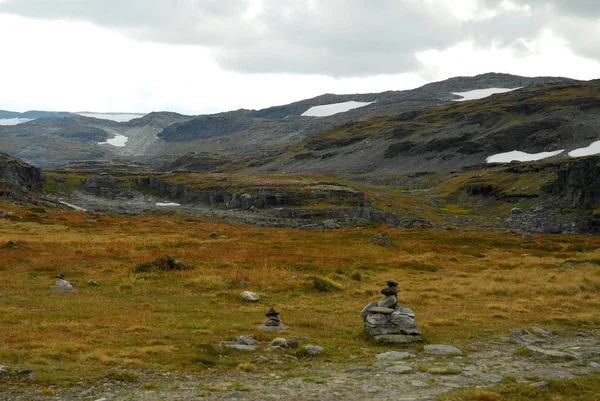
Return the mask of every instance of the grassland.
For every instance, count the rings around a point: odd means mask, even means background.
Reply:
[[[513,327],[543,326],[564,333],[600,329],[600,239],[596,237],[538,235],[535,240],[522,240],[520,235],[497,231],[449,231],[429,229],[402,230],[385,227],[359,227],[335,230],[272,229],[230,224],[173,213],[158,213],[135,216],[88,214],[72,211],[35,208],[0,202],[0,208],[9,214],[0,220],[0,259],[1,293],[0,364],[35,370],[37,382],[62,384],[104,376],[110,369],[131,370],[146,368],[179,371],[227,370],[247,366],[253,355],[214,350],[212,344],[246,333],[266,341],[275,336],[256,329],[270,305],[279,309],[283,321],[294,328],[285,336],[307,336],[311,342],[325,347],[328,363],[345,364],[348,354],[362,355],[364,347],[387,349],[371,343],[363,336],[359,310],[374,298],[390,277],[400,282],[400,301],[412,308],[428,343],[451,343],[466,349],[475,341],[493,341]],[[194,270],[135,272],[135,266],[169,254],[193,266]],[[78,288],[78,292],[61,293],[50,290],[57,272],[62,272]],[[398,247],[381,247],[368,242],[376,232],[392,237]],[[251,305],[238,297],[242,290],[256,291],[263,299]],[[326,278],[340,285],[331,290],[315,284],[315,278]],[[101,283],[99,287],[88,287],[89,278]],[[17,246],[7,244],[15,239]]]

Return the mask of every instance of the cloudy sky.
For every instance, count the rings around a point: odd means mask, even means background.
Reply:
[[[303,99],[326,93],[357,93],[414,88],[425,83],[460,75],[472,75],[493,71],[529,76],[558,75],[581,79],[600,79],[600,6],[596,0],[127,0],[0,0],[0,109],[22,111],[32,109],[111,112],[143,112],[167,110],[196,114],[248,108],[256,109]]]

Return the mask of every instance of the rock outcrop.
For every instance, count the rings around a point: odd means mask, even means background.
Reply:
[[[31,191],[42,187],[44,180],[40,169],[32,166],[19,159],[0,152],[0,195],[14,199],[18,198]]]

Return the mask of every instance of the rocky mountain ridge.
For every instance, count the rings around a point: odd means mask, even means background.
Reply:
[[[137,162],[174,159],[191,151],[198,151],[229,156],[259,156],[279,151],[321,132],[367,118],[399,115],[449,103],[459,98],[454,92],[497,87],[512,88],[544,84],[574,82],[568,79],[548,77],[528,78],[502,74],[485,74],[474,77],[460,77],[405,91],[391,91],[375,94],[333,95],[327,94],[287,105],[272,107],[261,110],[241,110],[202,116],[187,116],[166,112],[151,113],[143,117],[122,123],[97,118],[69,117],[62,119],[37,120],[11,127],[0,127],[0,148],[33,164],[45,167],[54,167],[71,162],[85,160],[93,161],[129,158]],[[350,101],[369,102],[366,106],[323,117],[307,117],[301,115],[312,107]],[[128,139],[123,146],[114,146],[103,142],[119,135]]]

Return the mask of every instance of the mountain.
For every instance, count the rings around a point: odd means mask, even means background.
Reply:
[[[478,127],[476,121],[467,127],[457,117],[450,121],[443,117],[427,114],[429,109],[436,113],[445,113],[443,107],[474,108],[453,101],[462,99],[457,93],[479,90],[489,93],[523,88],[514,93],[524,93],[541,85],[576,84],[572,79],[549,77],[528,78],[504,74],[490,73],[471,77],[460,77],[430,84],[412,90],[365,94],[338,95],[328,94],[286,105],[257,110],[242,110],[199,116],[186,116],[175,113],[157,112],[125,122],[80,116],[37,120],[10,127],[0,127],[0,148],[40,167],[54,167],[77,161],[126,160],[158,164],[174,160],[190,152],[206,153],[227,158],[252,157],[250,163],[284,171],[303,171],[321,169],[332,171],[390,172],[405,168],[449,168],[482,161],[481,157],[488,149],[481,144],[473,145]],[[466,146],[476,146],[475,151],[463,153],[466,157],[438,160],[416,165],[414,161],[435,148],[443,149],[448,140],[454,146],[461,138],[469,142]],[[355,148],[361,151],[373,148],[373,143],[363,150],[364,140],[376,140],[376,149],[367,151],[374,167],[364,166],[364,161],[355,162],[356,155],[334,156],[339,149],[353,153]],[[499,130],[510,124],[501,117],[494,124],[488,117],[478,117]],[[402,145],[413,149],[407,158],[393,159],[403,152]],[[421,136],[441,141],[423,148]],[[463,136],[454,137],[455,130],[465,131]],[[529,131],[538,129],[534,126],[522,128]],[[370,119],[384,125],[378,128]],[[285,160],[273,160],[280,154]],[[212,161],[207,165],[221,165]],[[396,133],[390,138],[390,129]]]
[[[547,84],[532,86],[483,99],[444,105],[386,116],[353,121],[313,135],[298,144],[291,146],[275,160],[261,166],[259,171],[303,172],[310,171],[322,171],[356,173],[391,174],[448,169],[459,169],[466,166],[482,164],[490,157],[496,155],[497,160],[509,162],[516,151],[530,153],[530,161],[543,152],[555,158],[569,158],[569,153],[589,146],[600,138],[600,121],[597,116],[600,109],[600,81]],[[594,154],[592,150],[580,150],[572,155]]]
[[[16,118],[25,119],[50,118],[61,118],[75,116],[75,114],[67,112],[38,111],[16,112],[0,110],[0,119],[12,119]]]

